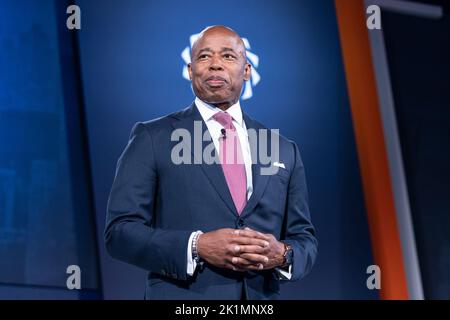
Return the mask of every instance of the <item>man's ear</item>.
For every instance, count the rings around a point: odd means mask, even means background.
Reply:
[[[251,75],[251,64],[247,62],[245,67],[244,74],[244,80],[247,81],[250,79]]]
[[[189,77],[192,82],[192,67],[191,63],[188,63],[187,65]]]

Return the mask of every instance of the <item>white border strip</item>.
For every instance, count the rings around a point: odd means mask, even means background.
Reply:
[[[385,141],[386,145],[391,178],[399,230],[408,288],[409,298],[415,300],[423,300],[424,296],[413,225],[411,215],[411,211],[402,157],[391,84],[383,34],[382,30],[369,30],[372,58],[375,74]],[[422,4],[396,0],[365,0],[365,8],[374,4],[380,6],[382,10],[387,10],[395,12],[423,17],[436,19],[441,17],[443,13],[442,8],[437,6]]]

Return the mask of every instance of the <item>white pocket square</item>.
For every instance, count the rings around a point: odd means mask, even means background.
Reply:
[[[285,169],[285,167],[284,163],[275,162],[274,161],[273,166],[279,167]]]

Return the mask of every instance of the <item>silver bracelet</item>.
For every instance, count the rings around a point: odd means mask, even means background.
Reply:
[[[197,250],[198,240],[199,236],[204,232],[198,231],[194,234],[192,242],[192,255],[193,259],[197,264],[200,260],[200,258],[198,254],[198,248]]]

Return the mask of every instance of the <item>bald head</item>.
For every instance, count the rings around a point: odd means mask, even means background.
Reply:
[[[213,26],[209,26],[204,29],[200,32],[199,37],[195,41],[192,46],[191,51],[191,58],[194,52],[205,36],[228,36],[235,39],[238,46],[245,59],[246,59],[246,52],[245,45],[241,37],[232,29],[226,26],[220,25]]]
[[[238,101],[243,86],[243,82],[250,79],[251,65],[247,62],[245,46],[243,41],[239,35],[233,30],[224,26],[212,26],[203,30],[192,46],[191,53],[191,62],[188,66],[189,75],[192,82],[193,89],[197,97],[206,102],[225,110]]]

